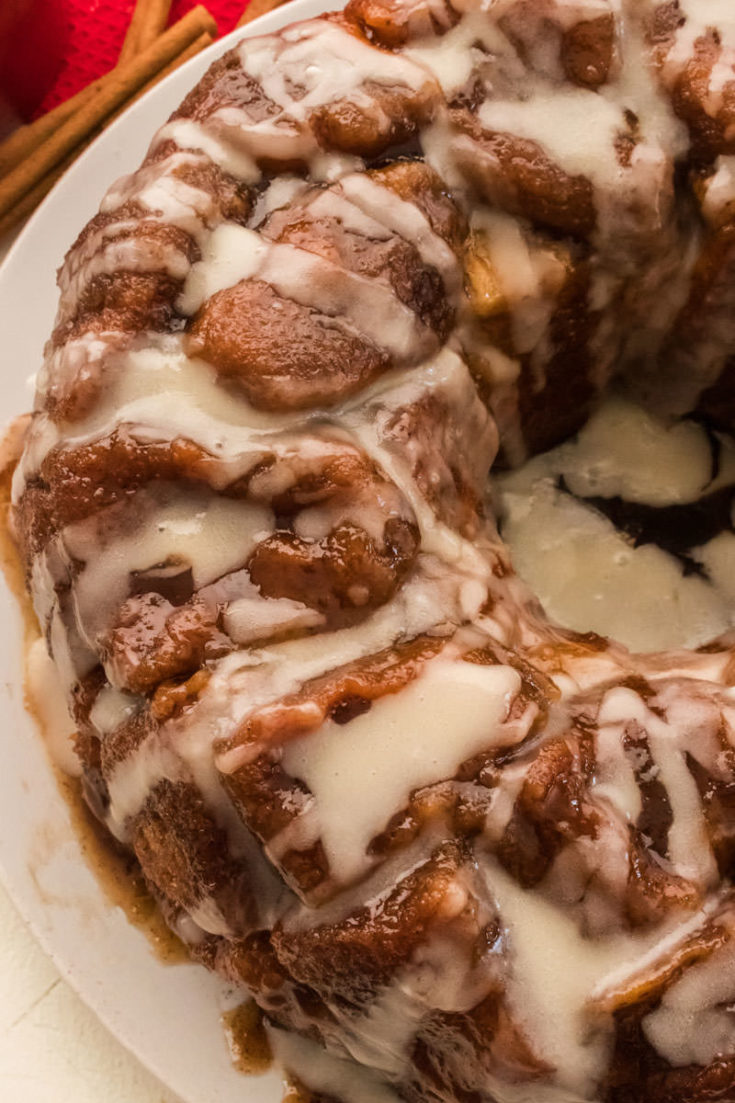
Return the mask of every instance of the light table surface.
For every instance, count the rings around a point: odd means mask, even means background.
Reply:
[[[4,888],[0,884],[0,1099],[5,1103],[178,1103],[178,1098],[166,1089],[123,1048],[72,990],[37,943],[16,910]]]

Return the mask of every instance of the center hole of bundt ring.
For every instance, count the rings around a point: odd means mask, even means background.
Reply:
[[[538,596],[550,618],[577,631],[594,631],[640,651],[698,647],[735,625],[735,533],[732,526],[735,497],[735,443],[730,436],[688,419],[666,425],[625,398],[612,396],[604,404],[577,436],[515,470],[492,478],[501,534],[510,547],[516,570]]]

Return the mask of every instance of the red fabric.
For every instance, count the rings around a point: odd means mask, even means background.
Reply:
[[[64,59],[70,45],[71,31],[67,0],[0,0],[0,92],[15,114],[26,120],[32,116],[44,97],[59,77],[64,66]]]
[[[27,120],[52,108],[113,67],[117,59],[136,0],[0,0],[0,41],[6,48],[0,51],[0,93],[20,116]],[[202,0],[217,21],[220,34],[225,34],[233,29],[246,5],[246,0]],[[174,22],[196,5],[197,0],[173,0],[169,22]]]

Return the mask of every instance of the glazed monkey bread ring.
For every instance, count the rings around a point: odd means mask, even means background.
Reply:
[[[517,576],[484,499],[490,465],[512,466],[578,432],[611,384],[672,420],[689,414],[727,431],[735,412],[735,17],[724,0],[353,0],[344,11],[241,42],[216,62],[155,137],[141,169],[114,184],[60,268],[60,305],[14,490],[14,522],[34,603],[74,714],[86,796],[95,813],[135,856],[167,920],[197,959],[251,992],[269,1020],[356,1062],[409,1103],[735,1100],[735,642],[726,634],[698,649],[636,655],[614,641],[557,627]]]

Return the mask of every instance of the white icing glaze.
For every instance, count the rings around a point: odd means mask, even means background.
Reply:
[[[266,37],[256,40],[245,40],[240,49],[241,66],[246,73],[258,80],[266,96],[275,104],[287,110],[292,118],[304,119],[309,111],[326,103],[351,99],[355,102],[365,102],[367,96],[361,89],[364,84],[402,85],[414,91],[421,89],[427,81],[426,72],[406,58],[376,49],[338,25],[320,20],[313,20],[291,26],[279,37]]]
[[[611,1036],[609,1024],[602,1020],[596,1031],[585,1013],[587,1005],[601,998],[604,992],[624,985],[648,954],[666,944],[661,929],[637,935],[623,935],[593,940],[581,939],[576,924],[563,912],[534,893],[525,892],[504,872],[492,864],[486,871],[489,890],[497,902],[502,922],[507,926],[512,948],[512,972],[509,989],[511,1005],[546,1059],[557,1068],[555,1083],[562,1088],[563,1100],[596,1100],[597,1077],[609,1055]],[[682,923],[672,923],[667,934],[674,945],[703,923],[704,912]],[[554,1014],[549,1014],[548,995],[553,992]]]
[[[609,799],[617,811],[630,823],[635,824],[642,811],[642,800],[631,758],[626,752],[623,742],[625,728],[629,718],[626,709],[629,702],[629,691],[620,687],[616,687],[605,694],[597,718],[598,729],[595,744],[598,766],[595,777],[595,794]],[[622,694],[622,702],[617,701]]]
[[[595,1076],[604,1056],[606,1038],[591,1033],[582,1012],[590,993],[606,974],[631,955],[632,947],[627,937],[604,945],[581,941],[576,925],[564,914],[534,894],[525,893],[505,874],[497,868],[488,871],[488,888],[497,902],[502,922],[507,926],[511,940],[513,969],[510,985],[511,1006],[533,1038],[543,1057],[557,1069],[557,1078],[572,1098],[594,1098]],[[554,1015],[549,1015],[544,993],[554,992]],[[544,931],[544,939],[539,938],[538,931]]]
[[[222,787],[211,753],[211,738],[202,738],[201,729],[168,723],[147,736],[135,751],[117,765],[108,785],[110,805],[106,815],[107,826],[119,840],[129,842],[129,818],[141,809],[157,784],[164,780],[193,783],[207,808],[226,835],[231,856],[247,866],[250,888],[258,904],[263,923],[271,925],[282,916],[291,901],[288,891],[273,869],[269,866],[250,832],[246,829]],[[200,901],[204,908],[194,907],[189,914],[197,928],[206,930],[205,922],[222,922],[213,912],[214,902]]]
[[[151,338],[146,346],[119,353],[108,360],[109,385],[102,399],[85,418],[78,420],[67,430],[65,444],[72,448],[111,435],[122,425],[140,442],[170,441],[180,438],[193,441],[219,460],[231,479],[243,462],[248,466],[256,462],[266,446],[267,438],[297,425],[301,420],[291,415],[272,414],[254,409],[243,395],[232,394],[218,384],[214,370],[202,360],[186,357],[180,335],[161,335]],[[43,457],[59,440],[59,432],[45,415],[39,415],[37,435],[25,475],[38,468]]]
[[[141,700],[129,693],[118,690],[111,686],[103,686],[97,695],[89,714],[89,720],[102,738],[113,731],[132,716],[142,704]]]
[[[349,200],[351,205],[369,218],[371,225],[378,225],[388,231],[387,236],[394,232],[413,244],[426,264],[436,267],[443,277],[449,293],[457,289],[459,282],[459,270],[456,256],[448,244],[432,230],[427,218],[414,204],[402,199],[389,188],[380,186],[375,180],[364,174],[351,174],[340,179],[339,189]]]
[[[269,184],[267,188],[259,194],[253,208],[249,223],[252,227],[258,227],[268,215],[274,211],[287,206],[295,199],[310,189],[307,181],[295,176],[284,175],[275,178]]]
[[[626,725],[636,721],[646,736],[654,766],[654,775],[666,789],[672,815],[672,823],[668,833],[668,856],[672,866],[678,874],[705,887],[716,882],[718,874],[706,829],[701,799],[695,780],[686,763],[689,739],[699,730],[696,723],[690,727],[686,722],[687,701],[683,701],[685,716],[676,716],[671,723],[668,717],[664,720],[647,707],[639,695],[630,689],[621,687],[606,696],[604,706],[604,719],[609,724]]]
[[[376,653],[402,639],[409,639],[427,631],[449,633],[449,626],[476,615],[483,596],[478,594],[469,608],[461,602],[461,586],[447,576],[432,557],[426,557],[413,577],[398,592],[393,600],[357,627],[274,644],[255,650],[238,651],[218,661],[197,707],[177,725],[175,758],[164,740],[145,740],[118,768],[110,788],[113,796],[110,824],[117,834],[124,832],[124,823],[141,809],[149,792],[161,778],[179,777],[187,767],[198,777],[206,761],[208,771],[232,772],[259,753],[258,745],[246,744],[212,755],[218,743],[231,737],[253,711],[298,690],[306,682],[341,665]]]
[[[302,1083],[312,1090],[328,1093],[348,1103],[398,1103],[399,1097],[389,1086],[365,1070],[358,1069],[353,1062],[328,1054],[317,1044],[297,1035],[268,1026],[268,1037],[274,1052],[284,1067],[292,1071]]]
[[[503,746],[506,738],[501,727],[521,683],[517,672],[507,667],[487,667],[439,658],[429,663],[419,677],[399,692],[378,699],[368,711],[343,726],[329,720],[316,732],[285,745],[281,762],[288,773],[304,781],[316,798],[314,811],[333,875],[339,881],[351,881],[366,864],[368,842],[384,828],[394,812],[404,806],[412,791],[455,774],[461,763],[487,748]]]
[[[200,220],[213,208],[213,197],[209,192],[195,188],[175,174],[183,168],[193,168],[207,164],[205,152],[178,150],[169,155],[117,180],[107,192],[100,205],[101,214],[110,214],[125,204],[134,202],[142,205],[151,215],[160,214],[181,228],[192,231],[201,230]],[[186,223],[181,222],[182,217],[187,219]],[[113,228],[120,223],[113,223]]]
[[[686,761],[687,748],[676,737],[670,726],[656,723],[648,716],[647,725],[649,743],[659,779],[666,789],[671,807],[673,821],[668,834],[669,856],[673,866],[679,874],[701,886],[715,885],[718,877],[717,865],[710,844],[703,813],[701,796]]]
[[[65,320],[72,315],[87,285],[96,277],[121,271],[162,273],[177,281],[183,280],[191,269],[188,259],[179,247],[154,241],[145,242],[134,236],[130,238],[114,239],[96,253],[79,271],[78,275],[69,281],[61,296],[57,324]]]
[[[227,633],[238,644],[248,644],[281,633],[306,628],[313,628],[323,625],[325,618],[319,613],[300,602],[285,598],[275,599],[262,599],[253,586],[254,596],[241,598],[229,604],[223,618]]]
[[[735,156],[720,156],[715,163],[715,172],[706,183],[702,208],[706,218],[713,220],[725,212],[735,199]]]
[[[316,310],[341,327],[355,330],[399,360],[406,358],[426,343],[426,336],[414,313],[398,301],[390,287],[347,270],[310,252],[291,245],[271,242],[247,228],[227,224],[219,227],[210,236],[203,259],[192,268],[179,304],[184,313],[195,313],[204,301],[220,290],[248,278],[259,279],[272,285],[281,296]]]
[[[399,55],[376,49],[334,23],[314,20],[295,25],[282,35],[245,39],[238,50],[242,70],[261,88],[261,98],[251,112],[246,103],[218,108],[202,124],[178,118],[158,131],[156,144],[172,139],[182,148],[202,151],[227,172],[253,183],[258,177],[257,161],[262,158],[313,160],[317,178],[326,179],[356,167],[356,158],[325,159],[308,125],[311,111],[335,100],[347,100],[380,120],[381,114],[365,85],[399,86],[416,94],[430,82],[426,70]]]
[[[562,463],[567,460],[568,470],[558,464],[574,494],[582,496],[622,497],[628,501],[658,506],[695,501],[703,494],[727,485],[735,479],[735,447],[725,436],[721,438],[722,451],[719,475],[713,480],[711,451],[705,433],[693,422],[685,421],[669,425],[631,402],[612,396],[590,420],[578,436],[576,444],[570,444],[562,455]]]
[[[559,166],[571,175],[584,176],[600,188],[610,188],[621,182],[623,171],[615,154],[615,137],[625,127],[620,105],[586,89],[572,88],[546,92],[523,100],[487,100],[480,107],[478,115],[484,127],[490,130],[506,133],[537,142]]]
[[[217,935],[227,938],[233,937],[233,932],[222,914],[220,909],[211,897],[206,897],[188,912],[188,918],[201,930],[210,934]]]
[[[251,155],[228,141],[222,136],[217,136],[212,132],[212,128],[188,119],[176,119],[162,126],[156,136],[154,147],[170,140],[175,142],[182,150],[202,151],[208,159],[228,173],[250,183],[255,183],[260,178],[260,173]]]
[[[27,650],[25,662],[26,688],[31,710],[38,721],[53,763],[67,774],[76,777],[81,775],[81,764],[73,748],[74,723],[69,713],[65,698],[65,691],[57,664],[50,658],[44,638],[38,636]]]
[[[79,627],[92,645],[98,633],[107,628],[113,612],[128,594],[131,574],[174,560],[191,566],[195,589],[199,589],[242,565],[257,542],[270,532],[274,521],[268,509],[237,501],[204,497],[194,510],[191,498],[159,506],[153,522],[125,534],[113,531],[94,557],[86,562],[77,579],[74,598]],[[62,537],[64,552],[71,557],[84,561],[89,549],[90,522],[80,522],[65,528]]]
[[[644,1019],[643,1028],[646,1036],[657,1052],[674,1066],[707,1065],[719,1057],[735,1056],[735,1029],[733,1003],[735,988],[735,947],[730,941],[722,952],[714,952],[709,959],[695,964],[664,993],[660,1006]]]
[[[471,230],[480,235],[511,316],[514,348],[518,354],[527,354],[537,347],[544,337],[555,305],[555,294],[564,279],[564,265],[548,248],[531,248],[520,223],[516,219],[501,213],[483,210],[472,213]],[[542,375],[538,380],[538,387],[543,386],[544,380]],[[512,378],[518,372],[511,369]]]
[[[161,741],[148,739],[142,743],[118,765],[108,784],[110,805],[106,820],[107,826],[120,841],[128,841],[127,824],[130,816],[141,810],[157,784],[164,780],[176,782],[185,780],[187,771],[178,754]]]
[[[210,234],[204,248],[202,260],[195,264],[178,301],[179,310],[187,314],[195,314],[206,300],[218,291],[231,287],[243,280],[249,279],[256,275],[270,244],[254,232],[234,223],[224,223]]]
[[[723,438],[719,473],[712,479],[712,456],[704,431],[690,421],[668,426],[627,401],[611,397],[591,419],[577,439],[529,462],[523,469],[497,479],[504,536],[511,548],[515,565],[554,618],[579,631],[592,630],[619,640],[634,650],[651,651],[679,647],[696,647],[721,634],[735,623],[735,610],[729,568],[735,537],[727,531],[691,553],[710,572],[710,580],[683,573],[682,564],[653,544],[637,547],[606,518],[556,488],[561,475],[572,492],[581,496],[617,497],[651,506],[666,506],[696,501],[703,495],[735,482],[735,453],[730,442]]]
[[[665,648],[696,647],[719,635],[733,623],[734,608],[723,604],[723,595],[701,578],[683,576],[681,567],[662,551],[652,545],[633,549],[626,538],[618,534],[611,523],[557,490],[546,481],[528,493],[505,492],[503,534],[511,546],[515,567],[536,593],[550,617],[579,632],[594,631],[618,640],[635,651],[655,651]]]
[[[678,6],[681,12],[686,18],[686,24],[681,28],[679,33],[688,41],[692,40],[694,36],[700,36],[710,29],[717,29],[724,43],[731,46],[735,44],[735,18],[726,0],[678,0]]]
[[[437,559],[427,556],[420,560],[417,570],[391,601],[357,626],[300,640],[292,640],[248,653],[233,654],[220,661],[203,696],[201,714],[195,721],[206,726],[208,714],[216,719],[217,733],[223,740],[239,728],[246,717],[255,710],[296,691],[306,682],[328,671],[376,653],[398,642],[411,639],[425,632],[442,635],[449,634],[451,625],[476,616],[482,599],[478,593],[470,606],[463,602],[462,586],[449,580]],[[223,751],[217,758],[218,769],[230,774],[259,752],[258,745],[245,744]]]
[[[703,566],[707,572],[716,590],[725,598],[723,603],[728,610],[735,604],[735,535],[731,532],[722,532],[706,544],[695,549],[695,557]]]
[[[409,406],[422,396],[445,393],[456,402],[466,401],[466,413],[469,421],[472,407],[477,400],[466,366],[454,352],[447,348],[402,379],[385,381],[371,392],[364,392],[359,413],[348,407],[345,411],[344,421],[363,447],[407,498],[419,525],[423,550],[483,582],[488,578],[490,568],[481,541],[470,541],[440,520],[417,486],[410,469],[410,455],[400,441],[388,442],[383,432],[384,425],[396,411]],[[490,460],[495,450],[495,441],[478,441],[478,454]]]
[[[446,96],[450,98],[462,90],[469,82],[474,70],[486,59],[486,54],[490,54],[496,66],[506,79],[524,77],[523,68],[512,45],[495,22],[490,22],[482,12],[469,12],[458,24],[441,37],[429,36],[415,45],[410,45],[406,51],[407,55],[429,69],[436,78]]]

